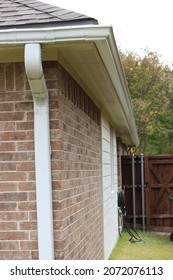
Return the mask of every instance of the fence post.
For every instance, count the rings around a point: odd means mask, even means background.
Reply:
[[[141,164],[141,191],[142,207],[142,228],[144,232],[145,229],[145,202],[144,189],[145,185],[144,184],[144,156],[141,152],[141,162],[140,160]]]
[[[136,201],[135,186],[135,158],[133,153],[132,156],[132,182],[133,198],[133,227],[136,228]]]
[[[146,188],[145,192],[146,196],[146,204],[145,202],[146,208],[146,222],[147,228],[150,228],[150,193],[149,178],[149,161],[148,156],[145,156],[145,162],[144,160],[145,166],[145,180]]]

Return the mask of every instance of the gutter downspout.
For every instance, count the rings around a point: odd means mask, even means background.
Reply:
[[[33,96],[34,106],[34,131],[35,153],[35,161],[36,183],[37,218],[38,234],[38,238],[39,260],[54,260],[54,242],[52,200],[51,175],[50,143],[49,115],[49,101],[48,92],[45,81],[42,67],[41,54],[41,48],[40,44],[36,43],[37,44],[25,44],[25,68],[31,91]]]

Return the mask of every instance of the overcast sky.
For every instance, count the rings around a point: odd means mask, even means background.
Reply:
[[[109,24],[113,25],[115,37],[118,47],[127,50],[136,52],[140,54],[142,53],[144,49],[158,53],[166,63],[173,63],[173,0],[105,0],[107,1],[95,0],[40,0],[50,4],[85,14],[98,19],[99,23],[103,25],[105,24]]]

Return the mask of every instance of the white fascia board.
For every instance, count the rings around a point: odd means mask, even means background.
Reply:
[[[55,27],[51,28],[33,29],[22,29],[0,30],[0,46],[9,45],[21,45],[31,43],[49,44],[64,43],[74,43],[87,41],[94,42],[99,52],[101,58],[105,66],[105,68],[110,78],[112,84],[115,89],[115,93],[119,100],[121,108],[123,112],[125,121],[127,126],[127,135],[129,132],[129,141],[126,141],[131,145],[138,146],[139,142],[134,118],[131,103],[130,96],[127,85],[123,69],[120,60],[113,33],[113,30],[111,26],[90,25],[86,26],[81,26],[61,27],[59,28]],[[114,112],[109,112],[110,117]]]
[[[126,123],[128,129],[131,136],[131,142],[133,142],[135,146],[139,146],[139,141],[137,133],[135,121],[132,108],[131,99],[127,84],[125,77],[124,71],[121,64],[117,48],[115,43],[113,43],[114,35],[110,34],[106,41],[100,41],[96,42],[96,45],[102,58],[102,60],[104,64],[116,93],[124,115],[124,120]],[[111,114],[113,119],[115,113],[111,110],[110,114],[110,116]],[[110,111],[111,109],[112,105],[111,107],[110,105]]]

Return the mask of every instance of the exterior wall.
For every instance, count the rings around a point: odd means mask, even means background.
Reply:
[[[50,98],[50,126],[51,132],[52,168],[53,207],[54,223],[55,259],[103,259],[102,214],[101,151],[101,141],[100,112],[91,100],[61,66],[56,62],[45,62],[44,71]],[[38,259],[38,253],[35,181],[34,162],[34,143],[33,102],[24,71],[23,63],[0,64],[0,199],[0,259]]]
[[[54,208],[55,247],[56,258],[71,259],[103,259],[102,214],[102,198],[101,175],[101,148],[100,111],[82,90],[60,65],[55,64],[58,79],[57,86],[58,90],[54,90],[50,91],[51,124],[52,169]],[[50,71],[49,77],[52,77],[51,72],[55,72],[51,68],[47,69],[47,75]],[[57,119],[57,114],[59,121],[53,121],[53,118]],[[54,82],[48,79],[48,84]]]
[[[0,259],[32,259],[37,249],[36,232],[37,225],[36,222],[36,210],[35,187],[34,158],[33,123],[33,105],[31,93],[27,90],[28,88],[24,71],[24,67],[22,63],[0,64]]]
[[[102,155],[103,177],[103,211],[104,233],[104,259],[108,259],[118,239],[118,213],[117,196],[118,187],[117,164],[117,150],[116,135],[115,131],[108,121],[104,115],[102,115]]]

